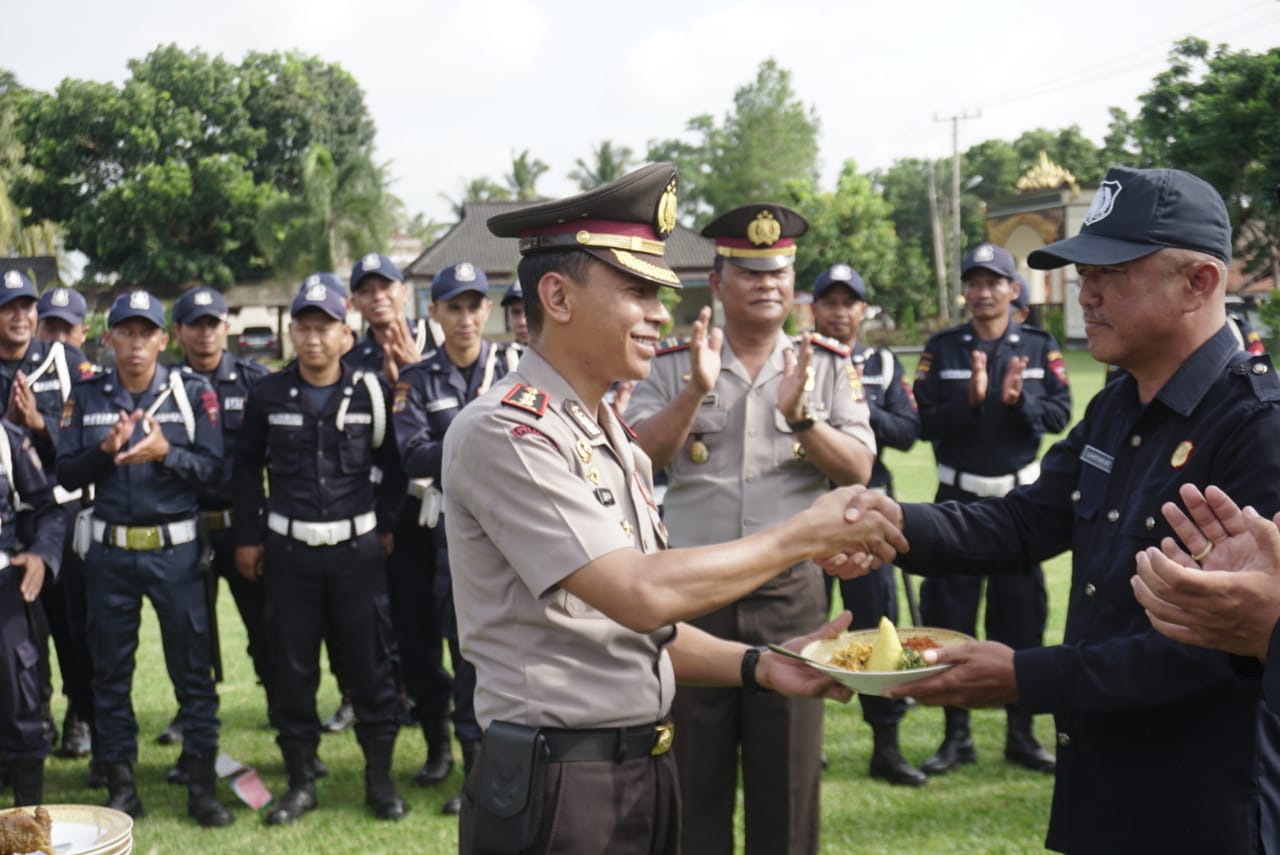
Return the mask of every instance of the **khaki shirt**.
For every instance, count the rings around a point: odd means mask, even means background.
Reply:
[[[461,412],[445,436],[443,462],[445,520],[462,654],[477,668],[476,713],[482,727],[496,720],[543,727],[594,728],[648,725],[666,716],[675,691],[673,667],[665,648],[676,636],[672,625],[647,635],[630,631],[560,587],[562,579],[594,560],[622,548],[649,553],[666,547],[666,536],[653,496],[651,463],[606,405],[600,408],[601,421],[587,414],[570,385],[537,352],[527,350],[516,369]]]
[[[777,408],[777,390],[782,377],[785,350],[795,347],[791,339],[781,331],[774,351],[753,381],[725,340],[720,374],[712,391],[703,400],[686,441],[669,466],[670,483],[664,499],[664,515],[673,545],[683,547],[728,542],[777,523],[804,509],[830,487],[826,476],[800,455],[800,444]],[[815,343],[811,362],[813,381],[807,395],[811,416],[862,442],[874,454],[876,446],[863,389],[850,359]],[[692,363],[688,347],[667,352],[655,359],[650,376],[635,387],[626,415],[628,421],[636,423],[664,409],[685,387]],[[705,451],[705,463],[694,462]]]

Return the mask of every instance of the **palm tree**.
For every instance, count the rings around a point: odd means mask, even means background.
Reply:
[[[608,139],[593,148],[591,157],[593,162],[589,165],[583,158],[576,159],[576,168],[569,173],[568,177],[577,182],[580,190],[587,191],[615,180],[626,174],[635,163],[634,151],[626,146],[616,146]]]
[[[524,201],[535,200],[540,198],[536,191],[535,186],[538,179],[550,169],[549,165],[538,159],[530,160],[530,153],[527,148],[517,156],[513,151],[512,160],[512,171],[505,176],[508,186],[517,200]]]
[[[468,180],[462,179],[462,194],[456,199],[443,192],[437,195],[449,204],[456,218],[461,219],[464,205],[469,202],[498,201],[508,201],[511,197],[510,190],[486,177],[481,177]]]

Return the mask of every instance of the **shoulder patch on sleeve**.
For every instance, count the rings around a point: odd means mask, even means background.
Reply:
[[[1064,386],[1068,385],[1068,379],[1064,356],[1059,350],[1051,350],[1047,356],[1047,361],[1050,369],[1057,378]]]
[[[812,344],[844,358],[848,358],[852,352],[851,348],[832,338],[814,332],[809,336]]]
[[[526,384],[519,384],[514,387],[503,397],[502,404],[529,412],[539,418],[545,414],[549,400],[546,393]]]
[[[217,395],[213,390],[206,389],[200,393],[200,401],[211,424],[216,427],[219,421],[219,404]]]
[[[915,378],[917,382],[925,380],[929,373],[932,364],[933,356],[931,352],[926,349],[922,353],[916,369]]]
[[[559,453],[559,449],[557,443],[549,436],[533,426],[521,423],[513,426],[511,430],[512,436],[519,439],[525,437],[544,440],[548,443]]]
[[[73,419],[75,405],[73,396],[68,396],[64,402],[59,422],[59,427],[65,429],[70,427]]]
[[[403,379],[399,379],[394,387],[392,413],[401,413],[407,411],[407,400],[409,392],[409,383]]]
[[[661,356],[669,353],[673,353],[689,349],[691,343],[689,339],[675,338],[670,338],[659,342],[655,350],[655,355]]]

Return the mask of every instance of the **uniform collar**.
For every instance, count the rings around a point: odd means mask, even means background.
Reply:
[[[751,385],[761,384],[777,374],[781,374],[784,367],[784,352],[795,347],[785,330],[780,329],[772,352],[753,381],[730,345],[726,335],[722,350],[722,371],[728,371]]]
[[[1156,398],[1171,410],[1185,417],[1195,409],[1235,356],[1240,353],[1240,345],[1228,327],[1224,326],[1191,354],[1157,393]]]
[[[237,377],[238,373],[234,358],[224,349],[218,364],[212,374],[213,379],[219,381],[234,381]],[[190,368],[192,373],[200,373],[190,365],[189,361],[185,355],[179,365],[185,368]]]

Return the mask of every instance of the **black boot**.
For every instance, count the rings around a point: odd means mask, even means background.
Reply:
[[[179,758],[178,766],[184,770],[188,781],[188,813],[201,827],[223,827],[231,824],[235,820],[227,808],[219,802],[216,796],[216,786],[215,755],[196,755],[184,753]]]
[[[898,725],[894,724],[873,725],[874,747],[869,769],[870,777],[887,780],[890,784],[919,787],[927,783],[927,775],[909,764],[901,753],[898,736]]]
[[[332,733],[342,732],[352,726],[356,720],[353,706],[344,695],[339,706],[333,715],[323,721],[321,726],[324,731]]]
[[[109,797],[103,806],[127,813],[135,819],[141,818],[145,812],[136,785],[131,764],[127,762],[107,762],[105,768]]]
[[[77,758],[88,756],[91,752],[92,746],[91,732],[88,723],[81,719],[69,710],[63,721],[61,748],[57,752],[60,757]]]
[[[301,818],[303,814],[314,809],[318,804],[314,783],[314,760],[315,752],[312,746],[290,742],[280,744],[289,778],[289,787],[287,791],[265,815],[264,821],[265,825],[279,825],[292,823]]]
[[[977,757],[969,726],[969,712],[965,709],[946,707],[944,711],[946,722],[944,740],[934,755],[927,759],[919,768],[927,775],[940,775],[957,766],[976,762]]]
[[[407,813],[408,808],[396,789],[391,774],[395,737],[395,732],[388,734],[381,734],[368,738],[362,745],[366,761],[365,772],[366,802],[373,810],[375,816],[382,820],[399,820]]]
[[[427,749],[426,761],[413,778],[414,783],[420,786],[431,786],[443,782],[451,774],[454,764],[452,753],[448,720],[444,715],[433,715],[424,720],[422,728]]]
[[[91,758],[89,763],[85,786],[92,789],[103,788],[107,787],[107,778],[104,763],[96,758]]]
[[[172,745],[181,746],[183,741],[183,726],[176,715],[171,722],[157,737],[157,742],[162,745]]]
[[[312,758],[312,763],[313,777],[316,779],[322,778],[328,775],[328,767],[320,757],[316,753]]]
[[[1007,728],[1005,758],[1030,770],[1053,774],[1056,768],[1056,758],[1042,747],[1035,739],[1032,728],[1033,716],[1019,704],[1010,704],[1006,706],[1007,716]]]
[[[52,749],[58,745],[59,737],[59,731],[51,709],[50,702],[47,700],[41,704],[41,715],[43,726],[43,732],[49,748]]]
[[[7,778],[12,787],[15,807],[34,806],[42,804],[44,800],[44,759],[16,761],[9,764]]]
[[[473,741],[465,741],[461,743],[464,762],[465,773],[469,774],[474,764],[479,748],[479,742]],[[446,815],[458,815],[461,811],[463,795],[461,787],[454,796],[442,806],[442,813]],[[465,774],[464,776],[464,787],[465,785]]]

